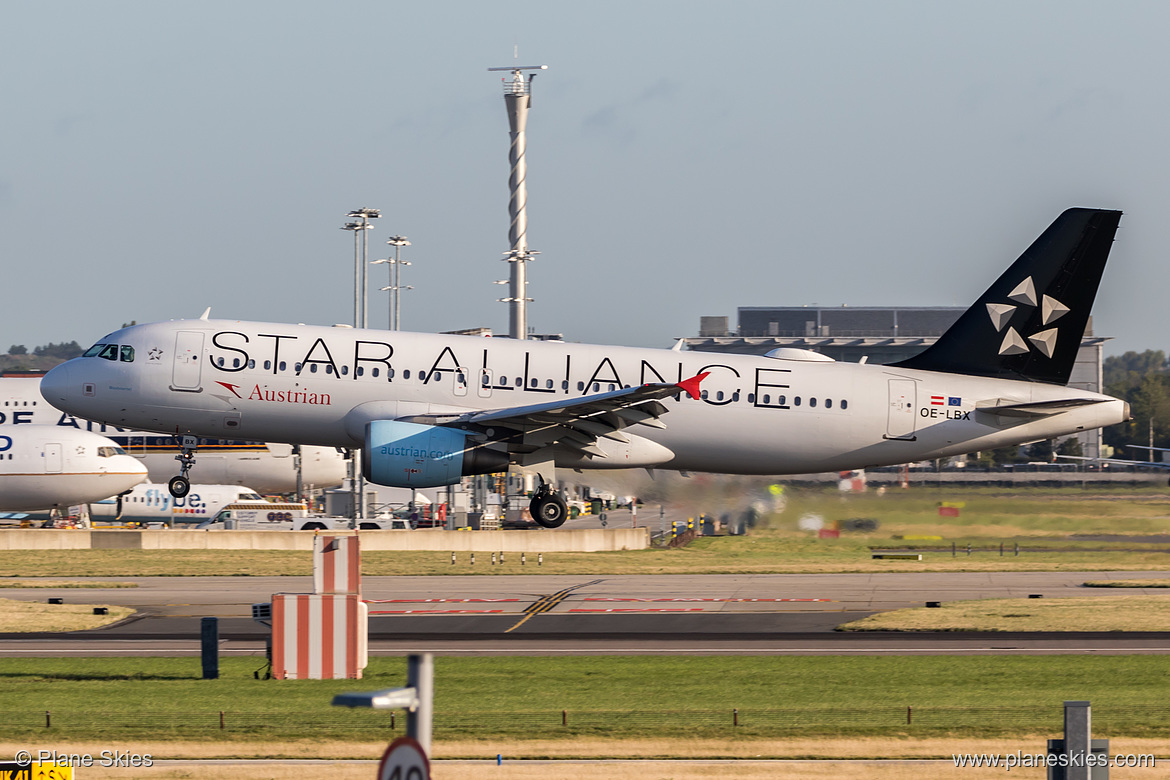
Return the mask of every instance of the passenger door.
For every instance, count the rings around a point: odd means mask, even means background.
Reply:
[[[54,474],[60,474],[62,471],[62,445],[59,443],[46,443],[44,446],[44,459],[45,473]]]
[[[886,439],[897,440],[915,440],[915,423],[916,385],[915,381],[906,379],[890,379],[888,382],[889,402]]]
[[[201,392],[201,362],[204,339],[204,332],[180,331],[176,333],[176,340],[171,389],[190,392]]]

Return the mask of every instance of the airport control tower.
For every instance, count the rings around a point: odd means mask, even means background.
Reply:
[[[531,85],[535,72],[525,75],[525,71],[537,71],[547,69],[545,65],[489,68],[488,71],[505,71],[513,73],[511,80],[504,78],[504,96],[509,119],[511,142],[509,154],[510,166],[510,196],[509,209],[511,220],[509,235],[511,247],[505,258],[510,264],[509,297],[499,299],[510,304],[509,336],[516,339],[526,339],[528,331],[526,305],[531,299],[526,294],[526,263],[539,253],[530,250],[527,243],[526,190],[526,127],[531,95]]]

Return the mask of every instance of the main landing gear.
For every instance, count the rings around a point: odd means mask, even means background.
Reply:
[[[171,479],[168,484],[169,491],[174,498],[183,498],[189,493],[191,485],[188,474],[195,461],[195,456],[198,439],[192,436],[182,436],[180,442],[180,454],[174,457],[180,462],[181,474]]]
[[[530,513],[534,521],[539,525],[546,528],[556,528],[562,526],[568,515],[568,507],[563,498],[542,481],[534,494],[530,504]]]

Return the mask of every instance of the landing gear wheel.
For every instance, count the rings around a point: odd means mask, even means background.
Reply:
[[[183,498],[190,492],[190,482],[185,476],[176,476],[171,479],[168,484],[169,491],[174,498]]]
[[[538,493],[532,500],[530,504],[530,512],[532,517],[537,524],[543,527],[552,529],[563,525],[568,515],[568,505],[559,495],[552,493],[542,495]]]
[[[189,493],[191,484],[189,477],[189,471],[195,463],[195,454],[199,438],[192,436],[177,437],[180,453],[174,457],[180,464],[181,474],[171,479],[168,484],[169,491],[174,498],[183,498]]]

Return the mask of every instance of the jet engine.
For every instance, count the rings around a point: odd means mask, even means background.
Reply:
[[[506,453],[469,443],[465,432],[450,428],[390,420],[376,420],[367,424],[363,450],[362,471],[368,481],[389,487],[435,487],[457,483],[462,476],[507,471],[509,461]]]

